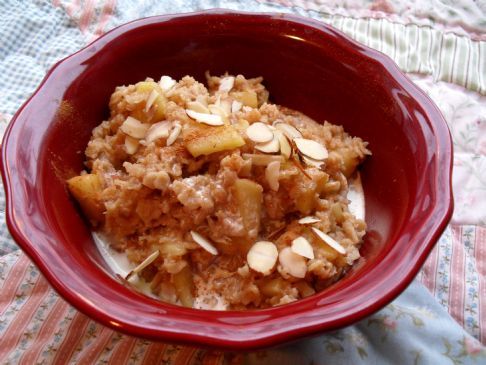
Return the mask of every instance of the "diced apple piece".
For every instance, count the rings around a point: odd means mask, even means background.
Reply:
[[[298,290],[302,298],[305,298],[311,295],[315,294],[315,289],[312,288],[306,281],[302,280],[303,281],[296,282],[294,285]]]
[[[310,236],[308,236],[309,240],[310,240],[314,243],[314,247],[317,247],[316,252],[317,253],[318,252],[328,260],[332,262],[333,262],[341,256],[337,251],[327,244],[320,239],[319,239],[314,235]]]
[[[104,214],[105,208],[99,197],[102,187],[100,179],[97,174],[84,174],[86,175],[75,176],[67,181],[69,191],[79,203],[82,209],[93,225],[96,225],[104,220]]]
[[[167,241],[162,243],[162,245],[158,246],[159,250],[164,257],[167,256],[171,257],[178,256],[182,256],[186,254],[187,250],[184,246],[184,245],[179,242],[175,241]]]
[[[320,244],[320,249],[323,251],[321,251],[326,259],[330,261],[334,261],[339,255],[338,253],[329,246],[324,244]]]
[[[258,100],[256,92],[252,90],[248,90],[248,91],[237,92],[233,92],[232,95],[235,99],[244,105],[247,106],[254,108],[258,108]]]
[[[246,143],[234,127],[228,125],[215,127],[195,123],[183,132],[184,144],[193,157],[197,157],[201,155],[208,155],[217,152],[234,149],[242,146]]]
[[[193,277],[191,269],[187,264],[182,270],[177,273],[172,275],[173,284],[174,284],[176,291],[178,297],[183,306],[188,307],[193,307],[194,295],[193,297],[194,288]]]
[[[235,196],[244,225],[249,239],[255,239],[258,234],[260,226],[260,219],[262,200],[262,195],[263,189],[259,184],[247,179],[237,179],[234,184],[235,192]]]
[[[165,115],[167,101],[163,91],[158,83],[151,81],[144,81],[136,84],[136,88],[137,92],[147,93],[147,100],[154,89],[158,94],[153,102],[151,108],[155,109],[154,110],[154,116],[152,122],[156,122],[164,119]]]
[[[339,224],[343,222],[345,218],[343,212],[342,205],[339,203],[334,203],[331,207],[331,212],[335,219],[338,224],[339,222]]]
[[[316,181],[316,193],[320,195],[324,190],[327,182],[329,181],[329,175],[326,173],[321,174],[323,175],[319,175]]]
[[[341,170],[344,175],[348,178],[353,174],[360,162],[358,154],[354,151],[350,149],[343,149],[339,152],[342,158],[342,165]]]
[[[287,285],[285,280],[281,277],[279,277],[269,280],[265,280],[259,287],[260,290],[263,295],[270,298],[276,296],[282,296]]]
[[[309,188],[300,192],[300,193],[296,199],[296,206],[299,211],[300,212],[304,215],[307,215],[311,213],[314,209],[316,201],[316,194],[315,190]]]
[[[339,192],[339,191],[341,188],[341,183],[338,181],[329,181],[323,185],[321,191],[324,195],[329,194],[333,194]]]

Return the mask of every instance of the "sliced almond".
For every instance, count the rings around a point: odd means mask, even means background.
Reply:
[[[164,121],[156,123],[155,123],[150,127],[145,135],[145,139],[146,143],[150,143],[158,139],[163,138],[167,138],[169,135],[170,128],[172,123],[168,121]]]
[[[138,149],[139,144],[139,140],[134,138],[127,135],[126,137],[125,135],[125,149],[128,154],[133,155]]]
[[[320,222],[321,220],[315,217],[311,216],[306,216],[308,217],[304,217],[298,220],[298,223],[304,225],[308,224],[312,224]]]
[[[265,153],[275,153],[279,152],[280,148],[280,144],[278,140],[278,137],[274,135],[274,137],[269,142],[256,144],[255,149]]]
[[[150,255],[141,263],[139,265],[129,272],[125,278],[125,280],[127,280],[132,276],[139,273],[145,268],[156,260],[160,254],[160,250],[156,250]]]
[[[231,105],[231,112],[234,113],[239,112],[241,109],[243,105],[242,103],[236,100],[234,100]]]
[[[365,218],[365,203],[363,189],[359,172],[357,172],[355,178],[353,178],[348,180],[349,188],[347,198],[350,202],[348,207],[350,212],[357,218],[364,220]]]
[[[227,118],[229,115],[222,107],[217,105],[211,104],[212,105],[208,105],[209,112],[212,114],[221,116],[223,118]]]
[[[276,122],[273,126],[280,130],[290,139],[298,138],[302,138],[302,135],[299,130],[292,126],[292,125],[282,122]]]
[[[294,141],[298,150],[304,155],[315,160],[322,161],[328,157],[328,151],[324,146],[317,142],[309,139],[301,138],[294,138]]]
[[[321,168],[321,167],[323,163],[322,159],[321,161],[320,161],[310,158],[306,156],[302,156],[302,159],[305,164],[309,166],[318,167],[316,168]]]
[[[259,241],[254,244],[250,249],[247,255],[247,261],[250,268],[264,275],[269,275],[274,267],[277,261],[278,256],[278,252],[277,248],[273,242],[267,241]]]
[[[259,166],[266,166],[273,162],[277,161],[283,164],[284,160],[282,156],[271,155],[255,154],[242,154],[243,159],[251,159],[252,161],[252,165]]]
[[[217,250],[208,240],[198,233],[194,231],[190,231],[190,233],[194,241],[198,244],[204,249],[213,255],[218,255],[218,251]]]
[[[255,122],[248,127],[246,131],[247,136],[254,142],[257,143],[265,143],[270,141],[274,139],[274,135],[267,125],[261,122]]]
[[[208,107],[199,101],[192,101],[187,103],[187,109],[191,110],[198,113],[210,114],[210,111]]]
[[[305,169],[302,165],[297,156],[293,154],[290,159],[290,160],[303,174],[305,176],[309,179],[312,180],[312,177],[307,173]]]
[[[202,113],[196,112],[189,109],[185,110],[188,116],[198,122],[213,126],[219,126],[224,125],[224,123],[222,117],[218,115]]]
[[[217,98],[215,103],[214,104],[214,105],[221,106],[221,95],[217,95]]]
[[[218,90],[221,92],[228,92],[232,89],[234,85],[235,77],[231,76],[226,76],[228,77],[225,77],[220,80],[220,84]]]
[[[289,159],[292,153],[292,149],[290,144],[287,138],[284,133],[280,131],[275,132],[278,138],[280,145],[280,153],[287,159]]]
[[[328,235],[325,233],[319,230],[314,227],[310,227],[316,235],[323,241],[339,253],[345,256],[346,252],[346,251],[344,247],[342,246],[336,241]]]
[[[278,191],[279,187],[280,165],[280,161],[273,161],[268,164],[265,170],[265,177],[269,185],[270,189],[274,191]]]
[[[170,90],[177,82],[169,76],[162,76],[159,82],[159,85],[164,92],[166,92]]]
[[[153,89],[150,94],[146,102],[145,109],[143,110],[147,113],[150,109],[155,101],[159,95],[159,93],[154,89]]]
[[[307,266],[306,259],[302,256],[294,253],[290,247],[286,247],[280,251],[279,256],[279,263],[287,273],[294,277],[299,278],[304,278],[306,274],[307,270]]]
[[[238,129],[238,130],[242,132],[246,131],[246,130],[249,126],[250,125],[248,121],[244,119],[240,119],[235,123],[232,124]]]
[[[148,125],[142,123],[138,120],[130,116],[126,118],[126,119],[123,123],[120,128],[124,133],[134,138],[140,139],[144,137],[149,127]]]
[[[312,246],[308,240],[302,236],[298,237],[292,241],[291,250],[295,253],[309,259],[314,259],[314,252]]]
[[[231,106],[231,101],[227,99],[225,99],[221,101],[219,106],[223,109],[226,115],[229,116],[231,114],[231,110],[232,104]]]
[[[169,146],[173,144],[177,139],[180,134],[182,127],[180,124],[176,123],[167,138],[166,145]]]

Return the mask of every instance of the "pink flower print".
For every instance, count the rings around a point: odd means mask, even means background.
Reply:
[[[476,355],[480,353],[481,351],[481,346],[480,346],[478,341],[472,338],[468,337],[466,337],[465,340],[465,348],[468,354],[472,355]]]
[[[395,11],[392,5],[386,0],[375,0],[372,4],[371,3],[370,10],[377,11],[381,11],[387,13],[391,13],[389,14],[395,13]]]
[[[484,155],[486,155],[486,140],[480,143],[478,153]]]
[[[386,327],[387,328],[392,330],[395,331],[397,326],[397,322],[394,320],[388,317],[386,317],[385,319],[384,317],[383,323]]]
[[[463,162],[459,159],[456,157],[455,159],[454,157],[453,164],[455,166],[463,166]]]

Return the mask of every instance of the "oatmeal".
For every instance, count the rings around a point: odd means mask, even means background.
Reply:
[[[125,254],[133,269],[124,279],[131,284],[142,280],[153,295],[165,301],[190,307],[228,309],[253,309],[285,304],[308,296],[329,286],[341,277],[360,256],[359,249],[366,227],[365,222],[351,213],[347,196],[350,178],[356,174],[356,168],[370,153],[361,139],[347,134],[342,127],[328,123],[320,124],[299,112],[268,102],[269,94],[262,84],[262,78],[247,79],[241,75],[216,77],[207,75],[207,86],[186,75],[178,82],[164,75],[159,82],[149,79],[133,85],[117,87],[110,100],[110,117],[94,129],[86,150],[86,171],[68,181],[68,187],[97,232],[106,237],[111,250]]]

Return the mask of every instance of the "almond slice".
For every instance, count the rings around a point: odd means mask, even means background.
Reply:
[[[345,256],[346,252],[346,251],[344,247],[342,246],[336,241],[328,235],[325,233],[319,230],[314,227],[310,227],[316,235],[323,241],[339,253]]]
[[[226,76],[228,77],[225,77],[220,80],[220,84],[218,90],[221,92],[228,92],[232,89],[234,85],[235,77],[231,76]]]
[[[264,275],[269,275],[272,271],[277,261],[278,256],[278,252],[277,248],[273,242],[267,241],[259,241],[252,246],[248,252],[247,257],[247,261],[250,268]]]
[[[218,115],[201,113],[186,109],[186,112],[189,117],[197,121],[198,122],[213,126],[220,126],[224,125],[224,123],[222,117]]]
[[[149,128],[145,135],[145,140],[148,144],[158,139],[162,138],[166,138],[169,136],[169,132],[171,127],[171,122],[167,121],[163,121],[154,124]]]
[[[265,170],[265,177],[269,185],[270,189],[274,191],[278,191],[279,187],[280,165],[280,161],[271,161],[267,166]]]
[[[255,149],[265,153],[275,153],[279,152],[280,148],[280,144],[278,140],[278,137],[274,135],[273,138],[269,142],[257,144],[255,145]]]
[[[156,260],[160,254],[160,250],[156,250],[150,255],[141,263],[139,265],[129,272],[125,278],[125,280],[127,280],[132,276],[139,273],[145,268]]]
[[[320,161],[310,158],[306,156],[302,156],[302,159],[305,164],[309,166],[318,167],[316,168],[321,168],[321,167],[323,163],[322,159],[321,161]]]
[[[294,277],[299,278],[304,278],[306,274],[307,270],[307,266],[306,259],[302,256],[294,253],[290,247],[286,247],[280,251],[279,256],[279,263],[287,273]]]
[[[309,259],[314,259],[314,252],[312,246],[308,240],[302,236],[298,237],[292,241],[291,250],[295,253]]]
[[[139,144],[139,140],[134,138],[127,135],[126,137],[125,135],[125,149],[128,154],[133,155],[138,149]]]
[[[274,139],[274,135],[267,125],[261,122],[256,122],[252,124],[245,130],[247,135],[253,142],[258,143],[265,143],[270,141]]]
[[[217,105],[211,104],[212,105],[208,105],[209,112],[212,114],[221,116],[223,118],[227,118],[229,115],[229,113],[226,113],[226,112],[222,107]]]
[[[142,123],[138,120],[130,116],[126,118],[126,119],[123,123],[120,128],[124,133],[134,138],[140,139],[144,137],[149,127],[148,125]]]
[[[315,217],[311,216],[306,216],[308,217],[304,217],[298,220],[298,223],[303,225],[317,223],[321,221],[321,220]]]
[[[164,92],[166,92],[170,90],[177,82],[169,76],[162,76],[159,82],[159,85]]]
[[[198,113],[210,114],[210,111],[208,107],[202,103],[198,101],[190,101],[192,102],[188,102],[186,106],[187,108],[188,109]]]
[[[227,99],[221,100],[221,95],[218,95],[215,103],[210,105],[217,107],[212,109],[216,112],[211,114],[217,114],[223,116],[229,116],[231,113],[231,104],[229,100]],[[216,109],[220,108],[221,110]],[[222,110],[223,112],[220,111]]]
[[[159,95],[159,93],[154,89],[153,89],[150,94],[146,102],[145,109],[143,110],[147,113],[148,112]]]
[[[213,255],[218,255],[218,252],[216,248],[205,238],[198,233],[194,231],[190,231],[193,240],[198,244],[205,250]]]
[[[280,153],[287,159],[289,159],[292,153],[292,148],[287,138],[284,133],[280,131],[275,132],[278,138],[280,145]]]
[[[176,123],[173,128],[168,137],[167,136],[166,146],[169,146],[173,144],[177,139],[182,129],[181,125],[177,123]]]
[[[309,139],[301,138],[294,138],[294,141],[298,150],[304,155],[315,160],[322,161],[328,157],[328,152],[326,148],[319,143],[315,141]]]
[[[243,105],[242,103],[236,100],[234,100],[231,105],[231,112],[234,113],[239,112],[241,109]]]
[[[259,166],[266,166],[273,162],[277,161],[283,164],[284,160],[282,156],[271,155],[255,154],[249,154],[243,153],[245,154],[242,154],[243,159],[247,159],[245,160],[251,159],[252,161],[252,165]]]
[[[232,106],[230,100],[226,99],[223,99],[218,106],[222,108],[228,117],[231,113],[231,108]]]
[[[365,218],[365,203],[363,189],[359,172],[356,172],[356,177],[348,180],[349,189],[347,194],[347,198],[350,202],[348,206],[349,210],[356,218],[364,220]]]
[[[280,130],[290,139],[298,138],[302,138],[302,135],[300,131],[291,125],[283,122],[277,122],[273,124],[276,128]]]

